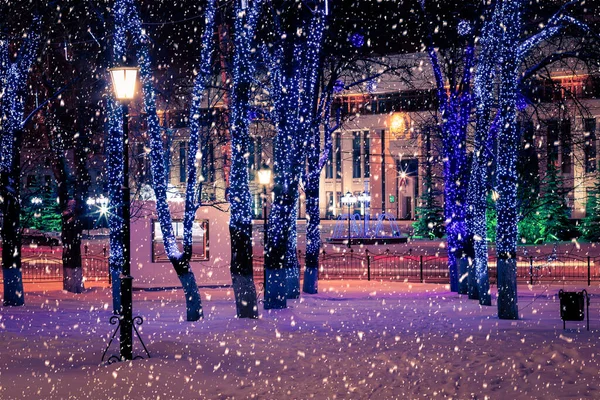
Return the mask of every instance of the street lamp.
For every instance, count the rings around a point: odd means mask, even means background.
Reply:
[[[371,197],[369,193],[364,191],[358,196],[358,201],[362,204],[363,208],[364,216],[364,228],[363,226],[364,237],[368,236],[367,235],[367,222],[366,222],[368,217],[367,210],[367,206],[370,202],[371,201]]]
[[[123,176],[122,188],[123,198],[122,206],[123,230],[123,266],[120,278],[120,289],[121,305],[118,329],[120,329],[120,360],[133,360],[133,337],[134,321],[132,313],[132,289],[131,262],[130,194],[129,179],[129,129],[128,125],[129,113],[128,104],[134,97],[137,78],[139,67],[125,67],[121,66],[109,69],[112,81],[115,99],[121,103],[123,116]],[[136,317],[136,323],[141,323],[141,317]]]
[[[263,164],[258,172],[258,178],[259,182],[263,187],[263,227],[264,239],[263,237],[264,244],[263,249],[264,259],[266,262],[266,256],[267,236],[268,232],[267,225],[267,186],[271,184],[272,171],[267,164]],[[267,276],[266,271],[266,266],[264,261],[263,266],[264,274],[263,272],[264,286],[265,294],[266,292]]]
[[[357,203],[357,198],[349,191],[342,197],[341,201],[343,205],[347,205],[348,209],[348,241],[347,245],[349,249],[351,246],[351,220],[350,207]]]

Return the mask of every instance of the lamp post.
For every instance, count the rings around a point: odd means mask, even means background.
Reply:
[[[272,171],[267,164],[263,164],[258,172],[258,178],[259,182],[263,187],[263,229],[264,239],[263,237],[264,244],[263,249],[264,259],[266,262],[266,250],[268,234],[267,223],[268,222],[267,215],[267,186],[271,184]],[[264,289],[266,294],[267,275],[266,272],[266,266],[267,265],[263,264],[263,269]]]
[[[109,69],[112,80],[115,98],[122,105],[123,121],[123,164],[124,162],[122,187],[123,199],[122,207],[123,229],[123,266],[120,278],[121,283],[120,338],[120,360],[133,360],[133,330],[132,297],[132,280],[130,268],[131,247],[130,238],[130,198],[129,175],[129,129],[128,125],[129,113],[128,106],[134,95],[138,71],[138,67],[117,67]]]
[[[370,202],[371,201],[371,197],[369,193],[365,191],[363,191],[358,197],[358,201],[363,205],[364,215],[364,222],[363,233],[365,238],[367,235],[367,222],[366,222],[368,217],[367,210],[367,206]]]
[[[341,200],[343,205],[347,205],[348,209],[348,240],[347,247],[350,248],[351,246],[351,218],[350,209],[357,201],[357,199],[349,190],[342,198]]]

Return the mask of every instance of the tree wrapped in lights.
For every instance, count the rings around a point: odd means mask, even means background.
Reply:
[[[11,55],[10,43],[4,38],[0,38],[0,85],[2,92],[0,99],[0,131],[1,135],[0,166],[0,193],[3,200],[2,204],[3,218],[1,234],[2,238],[2,262],[4,293],[3,304],[7,306],[18,306],[24,304],[24,297],[21,267],[20,204],[20,147],[23,137],[23,133],[25,102],[27,95],[27,81],[41,41],[40,33],[41,27],[41,21],[38,16],[34,16],[33,21],[15,56]]]
[[[491,112],[494,105],[494,97],[493,86],[495,79],[496,62],[495,55],[498,49],[499,19],[499,9],[495,3],[487,11],[486,19],[483,25],[481,40],[481,50],[474,79],[475,125],[473,153],[469,178],[467,205],[468,246],[467,251],[469,294],[470,298],[479,299],[481,305],[491,305],[491,298],[489,290],[487,235],[487,222],[486,218],[488,201],[488,164],[491,159],[490,138],[496,130],[492,127]]]
[[[498,226],[497,230],[498,284],[498,313],[500,319],[518,319],[516,269],[516,255],[518,236],[517,174],[516,169],[519,138],[517,123],[519,85],[538,71],[561,59],[581,57],[578,52],[555,52],[545,57],[522,73],[520,71],[524,61],[531,51],[570,27],[589,34],[589,27],[568,14],[568,9],[580,2],[572,1],[566,3],[534,34],[522,39],[523,28],[522,15],[525,4],[522,0],[502,0],[501,5],[501,44],[499,50],[499,98],[498,102],[499,122],[497,143],[496,190],[499,196],[497,203]]]
[[[469,34],[461,54],[462,64],[462,73],[454,66],[455,62],[452,55],[445,57],[434,44],[434,33],[430,29],[431,24],[426,24],[425,46],[431,65],[437,91],[438,109],[441,120],[439,124],[442,142],[444,181],[444,209],[448,247],[448,263],[451,291],[459,291],[458,260],[463,254],[467,230],[466,223],[466,206],[468,179],[468,164],[466,140],[468,127],[472,104],[471,83],[475,58],[475,36],[472,32],[474,28],[461,24],[459,31],[461,36]],[[422,19],[426,23],[427,9],[425,0],[419,2]]]
[[[251,1],[248,8],[248,2],[241,0],[235,1],[234,46],[231,97],[231,163],[229,197],[231,212],[229,225],[231,244],[231,271],[238,316],[243,317],[256,318],[258,314],[256,294],[252,271],[252,221],[251,196],[248,183],[248,162],[247,155],[250,143],[249,128],[250,120],[249,115],[255,68],[254,41],[255,31],[260,11],[261,1],[257,0]]]
[[[133,0],[119,0],[115,6],[115,36],[122,33],[123,39],[127,31],[131,32],[137,48],[137,58],[140,65],[140,76],[142,83],[145,110],[147,114],[148,132],[150,139],[150,151],[153,187],[156,199],[156,209],[167,255],[173,266],[183,287],[186,302],[187,320],[194,321],[203,317],[202,305],[195,278],[189,264],[192,253],[192,230],[196,212],[200,204],[200,192],[197,187],[197,176],[196,157],[200,132],[200,120],[202,99],[211,71],[211,65],[215,11],[215,0],[209,0],[205,10],[205,29],[202,36],[202,47],[200,57],[200,67],[194,83],[190,113],[190,147],[188,160],[184,218],[183,252],[179,249],[176,243],[171,214],[167,200],[167,180],[164,159],[164,152],[159,121],[156,110],[156,97],[152,76],[149,38],[144,30]],[[121,45],[125,40],[116,44],[115,54],[124,53]]]
[[[290,253],[296,241],[295,230],[299,194],[300,180],[305,174],[305,160],[311,130],[315,129],[316,109],[318,98],[318,82],[320,55],[324,25],[324,12],[319,4],[310,14],[307,29],[300,29],[304,26],[302,13],[293,14],[287,24],[288,28],[285,33],[281,29],[278,11],[273,11],[278,41],[272,45],[272,50],[263,47],[263,54],[268,67],[271,84],[270,92],[273,105],[272,118],[277,131],[274,147],[275,171],[274,199],[269,220],[266,260],[267,276],[265,299],[265,308],[286,308],[286,298],[295,298],[299,296],[299,280],[296,255]]]
[[[332,136],[334,131],[338,129],[340,125],[338,112],[336,125],[330,125],[330,114],[333,92],[333,85],[329,84],[325,89],[321,102],[323,110],[322,124],[316,124],[312,127],[307,156],[307,172],[305,182],[307,224],[306,239],[306,264],[304,276],[303,292],[313,294],[318,292],[319,254],[321,247],[319,192],[320,176],[321,172],[328,160],[333,144]],[[319,125],[323,125],[324,137],[324,146],[321,152],[321,136]],[[335,78],[329,81],[335,83]]]
[[[123,181],[123,134],[122,130],[123,124],[123,116],[122,109],[114,98],[111,90],[107,100],[108,130],[105,144],[106,160],[105,168],[107,179],[107,185],[110,211],[107,215],[109,230],[109,245],[110,249],[109,260],[109,268],[111,276],[112,287],[113,313],[118,314],[121,308],[120,297],[121,288],[120,277],[124,260],[124,240],[123,236],[124,224],[120,206],[123,202],[123,193],[121,189]],[[115,63],[120,62],[125,56],[125,51],[127,38],[128,18],[127,20],[128,4],[126,0],[116,0],[113,8],[114,24],[112,58]]]
[[[320,173],[327,159],[325,156],[320,159],[320,139],[321,111],[325,114],[323,121],[325,125],[325,139],[331,149],[331,135],[333,131],[329,125],[329,116],[331,105],[331,85],[329,85],[321,95],[324,100],[320,102],[326,109],[319,108],[319,80],[321,65],[321,53],[326,20],[326,1],[324,7],[318,4],[309,23],[302,74],[302,87],[300,96],[299,135],[308,133],[307,143],[306,156],[308,165],[304,179],[304,183],[307,208],[306,265],[303,288],[306,293],[316,293],[317,289],[318,263],[318,255],[320,250],[319,211],[318,194]],[[288,297],[297,297],[299,293],[299,282],[299,267],[293,266],[288,269]],[[296,244],[297,238],[295,229],[290,236],[290,241]],[[297,214],[298,202],[296,202],[296,216]],[[297,257],[290,258],[297,262]],[[294,226],[297,221],[293,221]]]
[[[498,131],[496,173],[496,190],[498,197],[496,204],[498,219],[496,240],[498,280],[498,314],[500,319],[518,319],[516,269],[516,256],[518,232],[517,225],[518,219],[516,162],[519,139],[517,129],[517,80],[519,65],[517,45],[522,26],[521,1],[502,1],[502,17],[501,22],[505,25],[501,35],[502,45],[499,52],[500,58],[499,76],[500,80],[499,93],[499,101],[500,125]]]

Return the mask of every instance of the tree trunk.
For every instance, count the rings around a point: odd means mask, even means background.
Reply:
[[[469,264],[469,260],[466,254],[464,252],[461,258],[457,257],[458,269],[458,294],[464,295],[469,293],[469,285],[468,272],[470,268]]]
[[[314,294],[318,293],[318,283],[319,253],[321,248],[320,223],[319,197],[318,182],[313,182],[317,179],[309,179],[306,190],[306,202],[307,224],[306,242],[305,267],[303,289],[304,293]]]
[[[466,189],[468,184],[467,169],[466,144],[464,140],[460,140],[461,135],[460,130],[454,123],[447,128],[446,137],[450,137],[451,145],[447,145],[446,154],[446,160],[444,163],[444,200],[445,218],[447,222],[446,229],[448,248],[448,266],[449,270],[451,291],[455,292],[459,292],[459,260],[463,254],[463,244],[466,234],[465,212],[466,194]]]
[[[466,279],[468,283],[468,299],[479,300],[479,286],[477,282],[475,249],[472,236],[468,235],[465,241],[465,256],[462,258],[466,260],[467,268],[467,275]]]
[[[300,274],[299,263],[297,253],[297,227],[298,205],[298,195],[296,195],[293,210],[289,215],[288,246],[286,252],[285,260],[287,295],[287,299],[298,299],[300,296]]]
[[[192,271],[189,267],[189,263],[188,263],[176,269],[179,279],[182,285],[186,303],[186,307],[187,321],[196,321],[203,318],[203,311],[198,288],[195,277]]]
[[[232,253],[230,269],[235,297],[237,318],[258,318],[258,311],[256,290],[253,278],[253,261],[252,240],[251,235],[252,229],[251,225],[246,224],[238,228],[230,225],[231,249]]]
[[[84,290],[84,285],[81,252],[81,227],[72,221],[64,221],[67,218],[74,218],[74,216],[65,216],[63,211],[63,225],[62,232],[63,250],[62,254],[63,268],[63,289],[72,293],[82,293]]]
[[[517,207],[517,184],[516,165],[518,145],[518,136],[516,120],[517,106],[517,85],[518,73],[516,44],[521,30],[520,7],[520,0],[507,0],[503,5],[504,37],[502,41],[499,100],[501,120],[497,143],[497,168],[496,172],[497,182],[496,190],[499,195],[497,203],[497,229],[498,287],[498,314],[500,319],[518,319],[516,269],[516,255],[518,235],[517,224],[518,220]]]
[[[500,319],[518,319],[517,292],[516,272],[517,272],[516,258],[498,258],[497,263],[498,279],[497,283],[498,287],[498,315]]]
[[[289,188],[287,193],[282,192],[280,185],[275,185],[275,198],[271,208],[271,212],[269,217],[267,250],[265,264],[266,270],[265,309],[279,309],[287,307],[287,281],[286,260],[289,242],[290,226],[289,227],[290,216],[293,212],[293,206],[295,195]]]
[[[232,282],[236,300],[237,317],[243,318],[258,318],[256,291],[253,280],[252,221],[251,196],[249,188],[248,163],[247,154],[250,140],[249,129],[249,109],[251,101],[251,89],[252,81],[255,71],[255,64],[253,52],[253,39],[259,12],[260,2],[252,2],[250,7],[245,12],[240,8],[242,3],[237,3],[235,9],[237,16],[234,25],[234,49],[232,74],[230,131],[231,137],[231,165],[228,196],[231,208],[229,225],[230,229],[231,251],[231,268]]]
[[[21,245],[20,222],[20,212],[19,193],[20,187],[19,178],[19,168],[11,174],[5,173],[2,174],[3,197],[4,197],[3,207],[2,240],[2,263],[3,277],[4,297],[3,302],[4,306],[19,306],[24,305],[24,294],[21,265]],[[17,155],[16,165],[19,165],[19,156]]]

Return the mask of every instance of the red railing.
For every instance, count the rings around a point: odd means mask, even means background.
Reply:
[[[63,263],[59,253],[42,253],[36,254],[29,254],[23,257],[21,263],[23,282],[28,283],[51,282],[61,282],[63,279]],[[86,281],[103,282],[109,282],[110,278],[108,263],[108,258],[104,257],[87,255],[82,257],[82,263],[83,275]],[[3,278],[0,274],[0,282]]]
[[[438,283],[449,283],[449,275],[446,256],[417,255],[409,253],[402,254],[386,251],[378,254],[368,252],[362,253],[322,253],[319,259],[319,278],[325,280],[342,279],[365,280],[379,280]],[[521,256],[517,258],[517,278],[519,282],[532,284],[539,283],[552,283],[587,282],[600,281],[600,257],[590,257],[567,253],[554,253],[545,255],[527,256]],[[253,260],[254,279],[261,284],[264,280],[264,258],[256,255]],[[491,255],[488,259],[488,269],[491,283],[496,285],[497,277],[497,259]],[[301,270],[304,263],[304,254],[298,251],[298,259]]]

